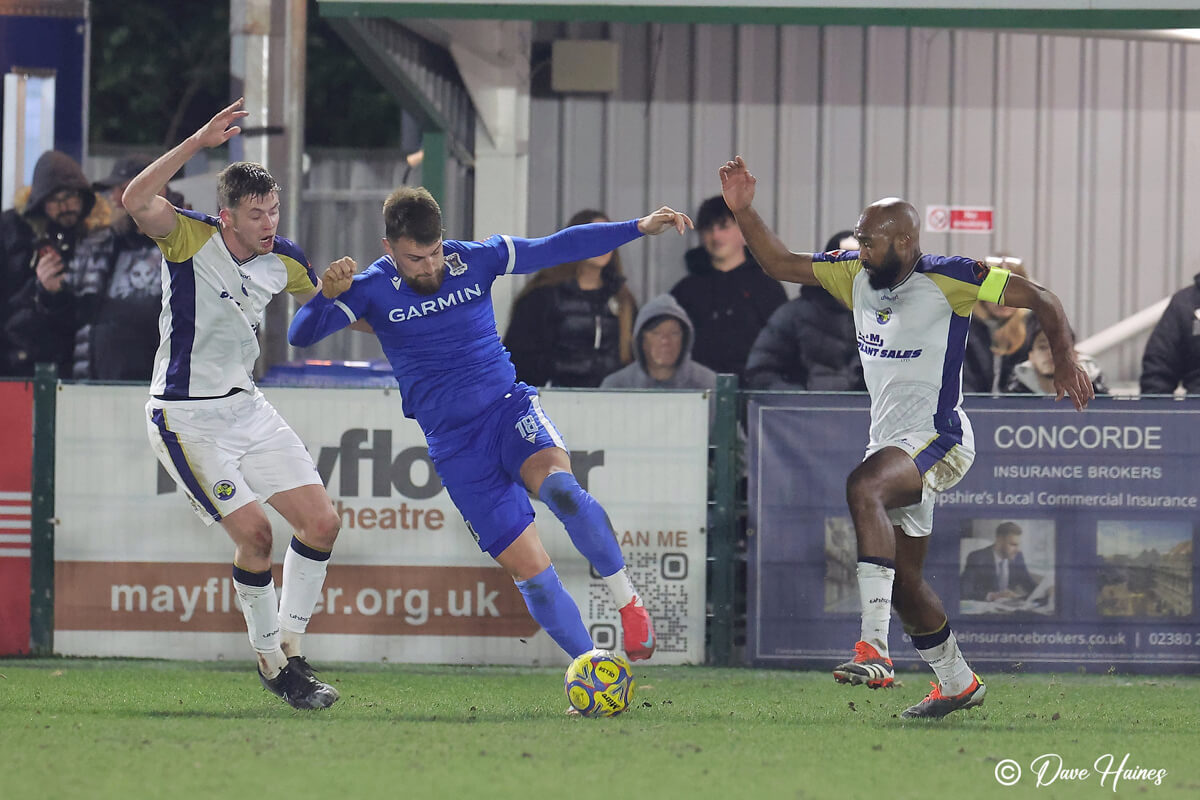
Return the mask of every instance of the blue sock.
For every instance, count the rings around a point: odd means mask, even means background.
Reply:
[[[554,566],[550,565],[544,571],[529,579],[515,582],[533,619],[548,633],[557,644],[573,658],[592,649],[594,645],[586,628],[583,623],[576,603],[563,586]]]
[[[562,471],[552,473],[543,481],[538,496],[563,523],[574,545],[596,570],[601,577],[608,577],[617,573],[625,567],[625,562],[609,517],[597,501],[579,485],[574,475],[569,472]]]

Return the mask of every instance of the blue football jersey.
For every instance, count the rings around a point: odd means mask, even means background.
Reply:
[[[492,283],[500,275],[533,272],[552,265],[601,255],[641,235],[635,221],[575,226],[539,240],[497,235],[481,242],[446,240],[443,244],[445,263],[442,287],[433,295],[424,295],[412,289],[403,279],[389,255],[379,259],[353,278],[352,287],[332,301],[320,294],[298,311],[288,336],[294,345],[307,345],[357,320],[366,320],[375,331],[398,382],[406,416],[417,419],[427,436],[449,432],[471,420],[511,389],[516,380],[515,369],[498,333],[491,297]]]

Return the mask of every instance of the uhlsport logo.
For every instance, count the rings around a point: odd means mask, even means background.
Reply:
[[[231,481],[225,480],[221,480],[214,485],[213,490],[213,494],[218,500],[225,501],[229,500],[236,494],[236,487]]]

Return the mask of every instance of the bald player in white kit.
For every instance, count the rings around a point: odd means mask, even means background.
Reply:
[[[1017,275],[970,258],[922,254],[919,244],[920,217],[912,205],[896,197],[876,201],[863,211],[854,232],[861,249],[817,254],[790,252],[752,207],[756,181],[740,155],[719,169],[723,193],[757,262],[775,279],[822,286],[853,311],[861,361],[871,401],[870,441],[863,461],[847,478],[847,499],[857,538],[859,587],[862,606],[861,634],[852,659],[833,669],[838,682],[888,689],[894,685],[894,668],[887,649],[891,610],[894,606],[919,653],[938,676],[931,692],[920,702],[904,711],[902,717],[934,718],[982,704],[987,689],[961,655],[940,598],[925,581],[922,572],[937,494],[954,486],[969,470],[975,455],[971,426],[961,407],[962,364],[972,310],[977,299],[1032,310],[1049,337],[1054,358],[1057,399],[1068,396],[1081,411],[1094,395],[1091,382],[1076,360],[1069,325],[1060,302],[1052,292]]]

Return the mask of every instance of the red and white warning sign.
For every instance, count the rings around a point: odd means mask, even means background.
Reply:
[[[994,229],[994,211],[992,207],[958,206],[930,205],[926,207],[925,220],[925,231],[937,233],[959,232],[964,233],[991,233]]]

